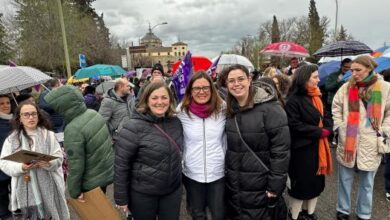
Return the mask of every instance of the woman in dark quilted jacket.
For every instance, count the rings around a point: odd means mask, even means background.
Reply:
[[[286,114],[278,102],[275,89],[269,84],[262,82],[253,83],[250,74],[245,66],[237,64],[226,68],[222,76],[222,80],[228,90],[227,102],[227,119],[226,123],[227,149],[225,160],[227,213],[228,218],[232,220],[285,220],[287,216],[287,209],[282,196],[286,184],[289,159],[290,136]]]
[[[175,115],[175,105],[173,96],[168,87],[162,82],[156,82],[148,85],[141,97],[138,105],[132,116],[131,120],[125,124],[119,134],[119,138],[116,144],[115,151],[114,198],[117,205],[121,210],[131,212],[135,220],[155,220],[157,216],[159,220],[179,220],[182,190],[181,173],[181,151],[183,144],[183,135],[181,122]]]

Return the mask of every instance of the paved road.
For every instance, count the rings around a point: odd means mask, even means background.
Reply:
[[[332,176],[327,178],[325,191],[322,194],[319,199],[316,212],[320,220],[334,220],[336,213],[335,208],[337,200],[337,168]],[[381,166],[378,171],[375,179],[375,183],[373,212],[372,219],[375,220],[390,220],[390,202],[387,202],[384,195],[385,193],[384,189],[383,170],[383,166]],[[180,219],[183,220],[190,220],[190,219],[185,209],[185,199],[183,195],[182,211]],[[354,186],[352,198],[353,204],[353,211],[356,206],[356,183]],[[111,200],[113,196],[113,189],[111,185],[108,189],[107,194]],[[71,208],[71,219],[79,219]],[[356,216],[351,216],[350,220],[356,219]],[[334,155],[335,149],[332,149]]]

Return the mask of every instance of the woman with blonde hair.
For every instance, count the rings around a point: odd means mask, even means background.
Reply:
[[[351,67],[352,75],[349,81],[342,86],[337,92],[333,101],[332,109],[334,124],[334,131],[338,132],[338,144],[336,156],[339,164],[338,169],[338,190],[337,219],[343,220],[348,218],[351,212],[351,193],[354,176],[358,175],[358,181],[357,206],[356,213],[359,219],[370,219],[372,210],[372,202],[374,179],[377,170],[381,162],[382,153],[389,150],[386,145],[386,139],[390,132],[390,84],[382,80],[378,79],[378,75],[374,70],[377,66],[376,62],[369,56],[358,56],[352,63]]]

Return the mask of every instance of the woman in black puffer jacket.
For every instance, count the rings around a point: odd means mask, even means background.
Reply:
[[[175,105],[173,96],[168,87],[163,82],[155,82],[147,86],[141,97],[138,107],[134,112],[130,121],[126,123],[120,133],[116,144],[115,161],[114,192],[115,203],[124,211],[128,210],[132,213],[135,220],[155,220],[158,215],[158,220],[178,220],[179,218],[182,189],[181,176],[181,151],[183,144],[182,124],[174,114]]]
[[[282,195],[286,184],[289,159],[290,136],[286,114],[278,102],[275,90],[268,84],[259,82],[260,86],[254,86],[248,71],[244,66],[238,64],[225,68],[222,79],[228,89],[227,104],[228,117],[226,123],[227,147],[225,162],[226,180],[227,215],[230,220],[264,220],[268,219],[283,220],[287,219],[287,210]],[[238,126],[242,136],[248,147],[242,141],[236,126]],[[272,208],[277,203],[277,210]]]

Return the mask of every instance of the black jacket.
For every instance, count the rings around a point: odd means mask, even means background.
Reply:
[[[168,194],[178,189],[181,184],[181,173],[182,169],[181,160],[181,151],[183,144],[183,135],[181,122],[177,117],[167,118],[158,118],[149,114],[144,114],[134,111],[131,120],[127,122],[119,133],[119,137],[116,143],[115,153],[114,196],[116,204],[121,205],[128,204],[129,194],[132,190],[141,193],[151,195],[163,195]],[[180,149],[176,146],[152,124],[158,124],[178,145]]]
[[[325,184],[325,179],[324,175],[318,176],[316,174],[318,167],[318,153],[319,141],[322,132],[322,128],[319,128],[319,122],[321,117],[320,113],[311,102],[311,97],[299,95],[290,96],[286,105],[286,110],[288,117],[289,125],[291,133],[291,157],[289,169],[289,176],[291,180],[291,188],[288,193],[296,199],[307,200],[316,197],[324,190]],[[325,114],[323,122],[325,128],[331,131],[332,124],[330,118]]]
[[[266,219],[267,213],[267,205],[266,190],[281,195],[285,188],[289,159],[290,136],[287,121],[287,117],[284,111],[276,100],[275,92],[271,87],[263,89],[261,88],[256,88],[256,95],[254,96],[253,105],[245,110],[239,110],[237,103],[233,100],[233,105],[241,133],[243,138],[249,146],[271,171],[267,173],[253,155],[242,142],[238,135],[234,120],[234,118],[228,118],[226,123],[227,141],[228,145],[225,162],[226,164],[226,179],[228,214],[230,219],[260,220]]]
[[[0,154],[3,146],[4,140],[8,137],[12,130],[11,121],[6,119],[0,118]],[[10,179],[10,177],[0,170],[0,181],[4,181],[5,180]]]

